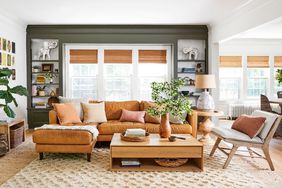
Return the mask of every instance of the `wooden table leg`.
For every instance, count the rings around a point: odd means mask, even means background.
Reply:
[[[203,132],[203,136],[198,140],[202,142],[207,142],[211,139],[210,138],[209,134],[214,126],[214,124],[210,119],[210,117],[207,116],[203,118],[205,119],[199,124],[199,130]]]

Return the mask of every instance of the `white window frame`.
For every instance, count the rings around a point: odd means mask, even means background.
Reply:
[[[98,49],[98,62],[97,85],[97,100],[105,100],[105,94],[104,63],[104,50],[109,49],[123,49],[132,50],[132,64],[131,87],[131,100],[141,100],[139,83],[140,79],[138,72],[138,50],[167,50],[167,54],[166,58],[167,62],[167,75],[165,79],[166,81],[170,81],[173,76],[173,48],[172,44],[131,44],[133,45],[125,44],[87,44],[89,43],[81,44],[75,44],[69,43],[64,45],[64,49],[63,70],[64,70],[63,74],[64,86],[63,90],[66,97],[71,97],[69,92],[71,88],[70,84],[69,75],[69,66],[70,58],[69,53],[71,49]],[[134,86],[138,86],[137,88]]]

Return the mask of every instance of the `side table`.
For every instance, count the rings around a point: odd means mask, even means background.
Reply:
[[[10,129],[15,126],[17,127],[21,127],[24,126],[24,119],[16,119],[18,120],[13,120],[10,122],[1,122],[0,125],[0,133],[3,133],[7,135],[8,151],[11,149],[10,134]],[[23,143],[25,140],[25,131],[23,131]]]
[[[199,125],[198,123],[198,119],[196,123],[198,124],[199,128],[199,130],[203,132],[203,136],[198,141],[205,142],[209,141],[210,137],[209,134],[214,126],[214,124],[211,120],[210,118],[213,117],[220,116],[224,115],[223,111],[215,111],[217,110],[211,111],[206,111],[197,109],[193,109],[193,111],[197,113],[197,117],[201,116],[204,117],[203,121],[199,122]]]

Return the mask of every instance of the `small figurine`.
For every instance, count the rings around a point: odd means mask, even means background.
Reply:
[[[46,60],[46,56],[48,61],[49,60],[51,59],[50,54],[51,49],[55,49],[57,46],[58,42],[56,41],[46,41],[44,42],[43,43],[43,48],[40,49],[38,55],[38,57],[39,61],[41,56],[42,58],[42,60]]]

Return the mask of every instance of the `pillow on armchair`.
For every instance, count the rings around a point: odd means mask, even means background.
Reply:
[[[265,117],[257,117],[245,115],[242,115],[236,119],[233,124],[231,128],[238,131],[246,134],[251,138],[253,138],[257,136],[261,131],[263,129],[264,123],[266,119]]]

